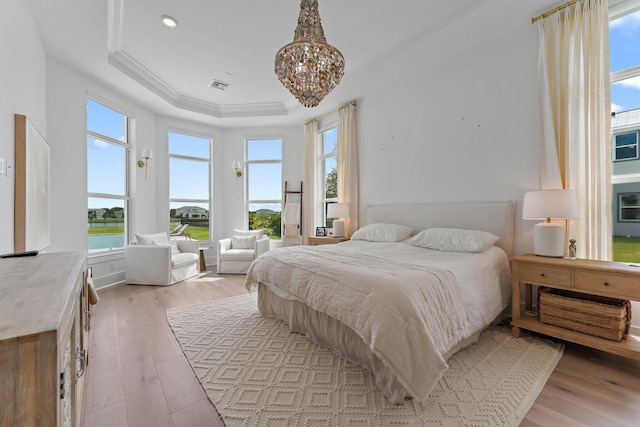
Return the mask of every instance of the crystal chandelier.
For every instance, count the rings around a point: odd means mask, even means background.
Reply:
[[[298,22],[293,42],[282,47],[276,54],[274,70],[279,80],[304,107],[315,107],[334,88],[338,85],[344,73],[344,56],[334,47],[327,44],[318,11],[318,0],[301,0]]]

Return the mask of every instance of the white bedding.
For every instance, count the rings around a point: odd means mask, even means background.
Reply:
[[[296,311],[279,311],[287,315],[276,316],[310,336],[334,349],[340,355],[371,370],[375,375],[378,386],[392,403],[398,403],[407,395],[423,400],[447,367],[446,360],[463,345],[467,345],[508,305],[510,278],[508,258],[502,249],[495,247],[481,253],[448,253],[415,247],[405,243],[374,243],[363,241],[350,241],[336,245],[283,248],[264,254],[253,263],[247,275],[247,288],[255,291],[260,283],[267,285],[260,292],[295,302],[301,302],[332,322],[332,329],[337,329],[334,320],[355,332],[372,354],[370,363],[363,359],[361,350],[354,350],[344,334],[331,337],[332,330],[325,330],[321,338],[313,325],[296,320]],[[273,315],[272,309],[264,309],[264,298],[260,308],[264,315]]]

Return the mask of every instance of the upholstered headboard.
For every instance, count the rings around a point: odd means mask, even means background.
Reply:
[[[502,238],[496,245],[502,248],[510,258],[513,254],[514,226],[514,201],[507,202],[463,203],[388,205],[374,205],[366,207],[366,224],[379,223],[391,223],[407,225],[413,228],[415,233],[427,228],[453,228],[472,229],[490,232]]]

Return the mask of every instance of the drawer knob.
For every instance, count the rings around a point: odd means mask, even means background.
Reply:
[[[608,282],[604,282],[604,286],[609,286],[609,283]]]

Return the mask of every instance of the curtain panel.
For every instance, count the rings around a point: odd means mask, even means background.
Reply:
[[[583,0],[563,10],[538,21],[539,35],[539,56],[538,66],[540,121],[540,173],[542,189],[566,188],[575,190],[578,198],[579,219],[568,221],[568,235],[578,241],[578,257],[607,260],[611,260],[611,182],[610,85],[608,0]]]
[[[322,221],[318,216],[318,209],[316,209],[316,204],[317,197],[322,193],[319,189],[320,182],[317,178],[317,160],[319,157],[318,130],[318,122],[314,120],[305,125],[305,179],[306,185],[305,196],[303,199],[303,205],[304,231],[303,240],[304,244],[308,244],[308,236],[315,236],[315,226]]]
[[[355,114],[355,106],[351,104],[339,109],[337,148],[338,153],[337,172],[338,202],[348,204],[349,217],[345,219],[345,233],[348,238],[359,228],[359,178]]]

